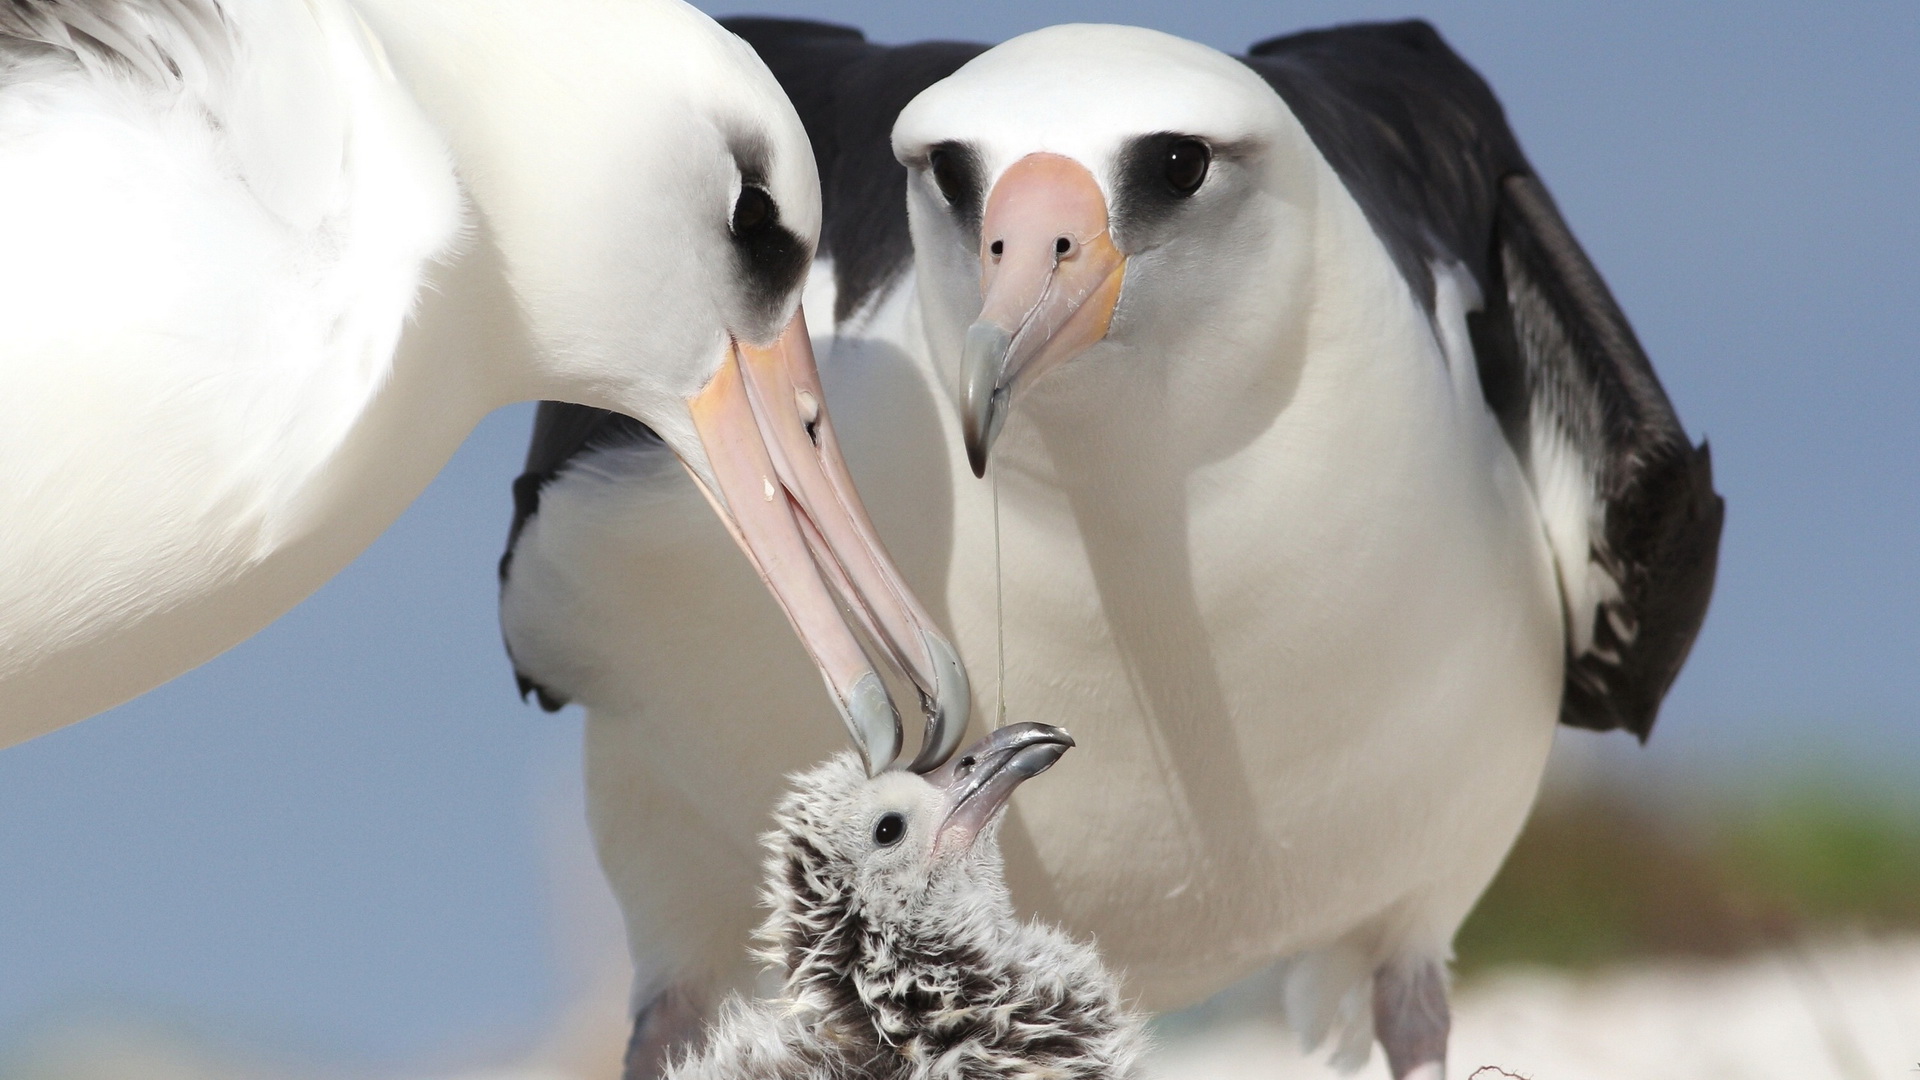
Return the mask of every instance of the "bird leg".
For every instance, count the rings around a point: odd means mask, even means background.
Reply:
[[[1392,960],[1375,971],[1373,990],[1374,1027],[1394,1080],[1443,1080],[1450,1021],[1446,980],[1441,964],[1429,959]]]
[[[695,1044],[702,1032],[704,1013],[695,995],[679,984],[669,983],[639,1010],[624,1057],[623,1080],[655,1080],[663,1074],[668,1064]]]

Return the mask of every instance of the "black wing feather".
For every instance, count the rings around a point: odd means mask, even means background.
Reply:
[[[507,589],[516,546],[527,524],[538,512],[541,493],[545,486],[590,451],[637,445],[665,445],[656,433],[636,419],[609,410],[568,403],[545,401],[538,406],[524,470],[512,483],[514,513],[505,549],[497,567],[501,590]],[[514,671],[518,691],[523,701],[531,694],[545,711],[554,712],[567,705],[567,699],[545,687],[522,671],[513,656],[511,645],[503,642]]]
[[[1542,480],[1531,454],[1536,435],[1554,434],[1571,448],[1593,491],[1589,558],[1617,587],[1589,611],[1569,611],[1568,619],[1592,619],[1591,635],[1570,634],[1561,722],[1598,730],[1624,728],[1645,739],[1703,621],[1715,574],[1724,503],[1712,488],[1710,450],[1691,444],[1628,321],[1529,165],[1489,86],[1423,21],[1348,26],[1275,38],[1254,46],[1246,60],[1284,99],[1358,202],[1422,304],[1434,309],[1433,263],[1460,263],[1478,282],[1486,306],[1469,320],[1483,393],[1537,489]],[[1589,568],[1561,566],[1563,582]],[[1591,636],[1590,645],[1575,652],[1577,636]]]
[[[1351,192],[1421,301],[1431,310],[1435,298],[1431,266],[1436,259],[1461,262],[1484,283],[1499,177],[1527,166],[1494,93],[1424,21],[1341,26],[1270,39],[1254,46],[1243,60],[1277,91]]]
[[[1592,646],[1570,658],[1561,716],[1563,724],[1599,730],[1624,728],[1645,739],[1704,619],[1715,576],[1725,503],[1713,489],[1710,447],[1691,444],[1631,327],[1536,176],[1507,176],[1496,227],[1501,289],[1523,371],[1529,424],[1554,424],[1583,455],[1592,472],[1594,495],[1605,508],[1601,535],[1592,542],[1590,558],[1618,585],[1618,594],[1592,611]]]

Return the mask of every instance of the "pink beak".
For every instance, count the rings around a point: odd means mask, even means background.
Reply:
[[[970,689],[956,652],[909,589],[878,538],[850,479],[827,411],[802,313],[797,313],[778,339],[765,348],[737,342],[709,384],[688,401],[695,427],[708,454],[717,490],[700,486],[785,613],[819,670],[872,774],[889,766],[901,752],[900,719],[854,625],[891,668],[919,689],[927,732],[911,767],[920,772],[949,758],[969,721]]]
[[[988,196],[981,229],[983,311],[968,332],[963,355],[960,394],[963,434],[974,475],[984,476],[986,459],[1015,394],[1048,370],[1104,338],[1122,289],[1127,260],[1112,242],[1106,200],[1095,178],[1080,163],[1057,154],[1035,153],[1022,158],[1004,172]]]

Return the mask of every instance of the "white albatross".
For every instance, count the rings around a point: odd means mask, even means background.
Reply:
[[[642,417],[686,465],[788,613],[874,768],[896,757],[899,720],[840,605],[852,605],[894,674],[918,687],[933,718],[929,752],[943,757],[963,725],[938,722],[943,707],[965,717],[965,686],[948,646],[897,580],[840,465],[797,302],[820,225],[817,175],[798,117],[753,51],[699,12],[673,0],[13,0],[0,8],[0,432],[0,746],[102,711],[214,656],[284,612],[339,570],[404,509],[488,410],[520,399],[557,398]]]
[[[1306,1038],[1355,1066],[1377,1038],[1396,1078],[1440,1076],[1448,1032],[1446,966],[1454,933],[1499,866],[1531,806],[1557,722],[1645,734],[1705,615],[1722,514],[1706,451],[1688,440],[1623,314],[1553,206],[1485,84],[1423,23],[1347,27],[1272,40],[1239,59],[1163,34],[1125,27],[1056,26],[985,51],[952,43],[882,48],[841,27],[746,19],[732,24],[760,50],[801,111],[819,156],[827,213],[810,310],[837,313],[822,370],[861,484],[910,581],[946,605],[986,723],[1003,695],[1007,720],[1070,724],[1084,749],[1015,807],[1004,845],[1015,898],[1076,933],[1090,933],[1148,1007],[1176,1009],[1275,962],[1287,965],[1285,1012]],[[640,971],[638,1048],[729,976],[722,945],[751,921],[750,824],[740,813],[772,797],[782,771],[819,754],[806,725],[769,725],[803,707],[789,687],[801,658],[776,644],[777,618],[710,549],[689,488],[638,440],[610,436],[574,459],[534,450],[547,495],[520,529],[502,619],[523,677],[587,708],[589,810]],[[694,658],[716,636],[766,657],[753,674],[705,697]],[[675,618],[684,594],[725,591],[737,598],[732,629]]]

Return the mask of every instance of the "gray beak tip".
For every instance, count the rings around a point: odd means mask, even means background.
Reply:
[[[901,721],[877,673],[869,671],[857,681],[845,704],[847,724],[864,761],[869,777],[876,775],[890,766],[898,757],[902,740]]]
[[[988,453],[1004,419],[1006,392],[1002,384],[1013,337],[1010,332],[990,322],[980,321],[969,326],[963,351],[960,396],[963,433],[970,465],[977,479],[984,476]]]
[[[1050,742],[1037,744],[1024,749],[1009,762],[1008,769],[1026,780],[1046,771],[1074,745],[1070,740],[1063,742]]]
[[[956,652],[944,638],[929,633],[922,636],[936,675],[935,693],[928,703],[926,733],[919,753],[909,767],[913,772],[924,773],[941,765],[953,754],[966,730],[971,712],[970,684]]]

